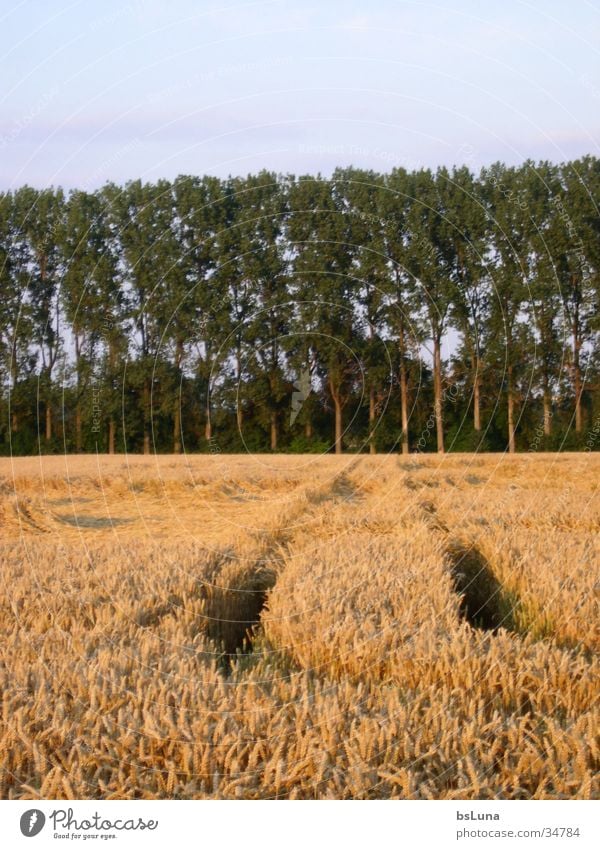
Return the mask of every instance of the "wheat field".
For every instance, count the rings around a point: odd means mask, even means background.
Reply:
[[[599,456],[588,454],[555,455],[345,456],[44,457],[0,461],[1,576],[0,679],[2,696],[0,796],[5,799],[264,798],[566,799],[599,797],[599,629],[600,567]]]

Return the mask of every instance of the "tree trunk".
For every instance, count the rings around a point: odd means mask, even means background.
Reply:
[[[405,455],[409,454],[408,416],[407,380],[406,367],[403,354],[401,354],[400,369],[400,391],[401,413],[402,435],[402,453]]]
[[[307,439],[311,439],[313,431],[312,430],[312,423],[310,419],[308,419],[305,423],[305,438]]]
[[[82,453],[82,428],[81,405],[79,401],[77,401],[75,411],[75,443],[76,453]]]
[[[51,403],[47,401],[45,409],[45,437],[48,442],[52,439],[52,410]]]
[[[401,421],[402,431],[401,439],[402,447],[402,455],[408,455],[410,450],[408,411],[408,380],[405,356],[406,351],[405,330],[404,320],[401,318],[399,326],[400,384]],[[400,309],[400,313],[402,316],[402,302],[400,277],[398,265],[396,267],[395,272],[397,291],[398,289],[398,305]]]
[[[507,388],[508,410],[508,449],[511,454],[515,453],[516,449],[516,445],[514,421],[514,399],[513,376],[513,369],[512,365],[509,365],[507,371]]]
[[[81,339],[78,328],[74,327],[75,352],[76,358],[76,392],[75,415],[75,450],[78,454],[82,452],[82,428],[81,405],[81,399],[82,395],[81,388]],[[92,411],[93,418],[95,417],[96,409]]]
[[[438,336],[434,334],[434,360],[433,364],[434,374],[434,410],[436,426],[437,447],[438,453],[444,453],[443,409],[442,392],[441,346],[440,340]]]
[[[173,454],[181,454],[181,397],[176,399],[174,411],[173,434]],[[177,337],[175,352],[175,364],[179,380],[179,384],[181,388],[182,372],[181,368],[183,357],[183,343],[181,339]]]
[[[16,347],[16,342],[14,339],[11,350],[11,363],[10,367],[12,383],[12,390],[13,396],[17,388],[17,370]],[[12,409],[11,416],[11,429],[13,433],[17,433],[19,424],[17,411]],[[12,400],[10,394],[9,392],[9,399]]]
[[[173,435],[173,454],[181,454],[181,416],[180,401],[179,398],[176,402],[174,412]]]
[[[212,429],[211,406],[211,396],[210,383],[207,389],[205,409],[205,419],[204,434],[206,442],[210,442],[212,438]]]
[[[549,390],[547,384],[544,386],[543,403],[543,428],[545,436],[551,436],[551,420],[552,416],[551,407],[551,402]]]
[[[575,401],[575,429],[578,434],[582,429],[582,415],[581,402],[582,386],[580,362],[580,342],[577,323],[574,323],[573,334],[573,359],[574,379]]]
[[[478,433],[481,429],[480,406],[480,390],[481,386],[480,373],[480,363],[479,358],[476,358],[475,363],[475,371],[473,389],[473,420],[474,430]]]
[[[338,396],[333,398],[334,402],[335,414],[335,454],[342,454],[342,406]]]
[[[329,379],[329,386],[332,399],[334,404],[335,418],[335,436],[334,440],[335,452],[337,454],[341,454],[343,448],[342,444],[343,432],[343,411],[341,398],[338,389],[335,385],[331,377]]]
[[[143,453],[146,455],[150,454],[150,387],[147,378],[144,382],[143,391],[143,414],[144,420],[143,443]]]
[[[271,411],[270,418],[270,444],[272,452],[277,450],[278,436],[278,429],[277,414],[275,411]]]
[[[116,354],[114,341],[111,336],[109,343],[108,358],[108,365],[109,369],[108,378],[109,382],[108,384],[111,389],[114,389],[113,384],[113,379]],[[111,411],[108,424],[108,448],[109,454],[114,455],[116,447],[116,424]]]
[[[236,406],[236,417],[237,425],[240,435],[242,435],[243,419],[243,412],[240,399],[241,375],[241,345],[238,343],[236,358],[237,397]]]
[[[370,454],[377,454],[374,431],[376,415],[376,406],[375,391],[374,387],[370,387],[369,394],[369,450]]]

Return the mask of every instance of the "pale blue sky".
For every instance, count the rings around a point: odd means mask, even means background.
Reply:
[[[498,159],[516,163],[526,158],[560,160],[600,151],[600,2],[584,0],[454,0],[434,3],[399,0],[352,0],[237,2],[233,0],[104,0],[20,0],[0,0],[1,61],[0,187],[59,185],[93,188],[110,179],[174,177],[178,173],[240,174],[267,168],[291,173],[328,172],[336,165],[353,164],[378,170],[467,162],[474,168]]]

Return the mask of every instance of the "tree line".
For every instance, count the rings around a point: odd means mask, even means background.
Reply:
[[[496,163],[475,174],[467,167],[391,171],[385,174],[353,168],[337,169],[330,178],[260,173],[243,177],[180,176],[173,181],[110,183],[95,191],[22,188],[0,194],[0,450],[4,453],[72,451],[342,451],[547,450],[596,448],[599,425],[599,160],[590,156],[564,164],[526,162],[517,168]]]

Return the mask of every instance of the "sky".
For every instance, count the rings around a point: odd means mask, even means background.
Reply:
[[[265,168],[287,174],[329,173],[337,166],[353,165],[380,171],[467,163],[474,170],[497,160],[515,164],[527,159],[560,161],[600,152],[600,0],[454,0],[434,3],[399,0],[268,0],[255,2],[171,0],[0,0],[0,101],[0,190],[24,185],[93,189],[108,181],[153,180],[184,174],[248,174]]]

